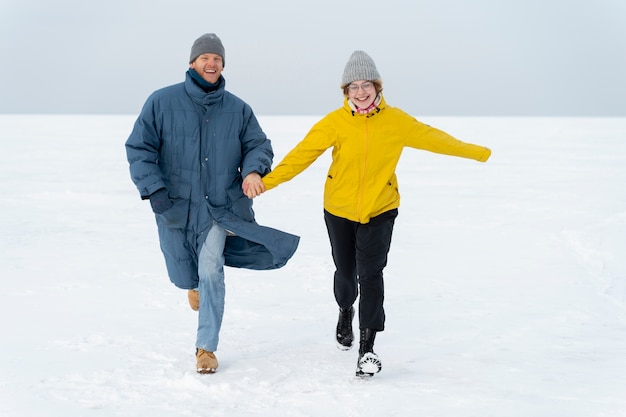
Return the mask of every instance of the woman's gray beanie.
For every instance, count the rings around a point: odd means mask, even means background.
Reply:
[[[219,55],[222,57],[223,65],[225,68],[225,51],[221,41],[219,37],[213,33],[208,33],[199,37],[193,44],[191,49],[190,60],[189,62],[192,63],[199,56],[206,53],[211,53]]]
[[[363,51],[358,50],[353,52],[345,67],[342,79],[342,87],[358,80],[380,80],[381,78],[373,60],[368,54]]]

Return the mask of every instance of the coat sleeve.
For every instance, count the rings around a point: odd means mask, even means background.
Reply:
[[[155,115],[155,106],[153,98],[149,98],[143,108],[125,145],[132,180],[135,184],[139,192],[142,199],[146,199],[153,193],[159,189],[165,187],[160,169],[158,163],[159,159],[160,139],[159,132]]]
[[[263,176],[270,172],[274,154],[270,141],[262,130],[251,108],[247,105],[244,105],[243,124],[240,136],[240,140],[242,145],[242,155],[241,172],[243,179],[252,172],[256,172]]]
[[[407,146],[436,153],[472,159],[481,162],[486,162],[489,158],[491,154],[491,150],[485,147],[461,141],[457,139],[445,132],[420,122],[411,116],[406,115],[406,127],[409,132],[406,136]]]
[[[302,172],[307,168],[330,147],[333,145],[334,131],[325,118],[312,127],[303,140],[297,144],[269,174],[263,178],[263,182],[267,190],[274,188],[280,184],[289,181]]]

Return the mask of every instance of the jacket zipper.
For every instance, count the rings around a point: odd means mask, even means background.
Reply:
[[[359,188],[359,200],[357,208],[357,216],[360,223],[362,219],[362,210],[363,198],[365,182],[365,178],[367,170],[368,157],[369,147],[369,142],[368,119],[364,117],[365,127],[365,139],[364,154],[363,167],[360,185]]]

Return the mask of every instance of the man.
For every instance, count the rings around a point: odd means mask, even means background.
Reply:
[[[224,308],[225,290],[223,265],[262,270],[279,268],[285,265],[297,248],[299,237],[256,224],[251,201],[244,193],[254,196],[263,192],[261,177],[270,171],[273,158],[273,150],[249,105],[226,90],[222,74],[225,64],[225,51],[221,41],[214,33],[201,35],[193,44],[185,81],[156,91],[147,100],[126,143],[126,148],[131,176],[143,200],[148,198],[157,221],[160,244],[170,280],[179,288],[188,290],[190,306],[199,312],[196,346],[197,372],[214,373],[219,365],[214,353],[217,349]]]

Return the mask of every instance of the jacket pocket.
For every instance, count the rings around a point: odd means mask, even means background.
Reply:
[[[175,190],[170,190],[170,196],[174,204],[170,209],[161,214],[156,214],[157,222],[169,228],[178,229],[185,229],[187,225],[189,216],[191,187],[187,184],[179,183]]]
[[[230,211],[238,217],[246,221],[254,221],[254,212],[252,208],[252,200],[247,197],[240,191],[234,191],[228,193],[229,203],[229,207]]]
[[[391,206],[398,206],[398,201],[400,197],[396,178],[391,178],[393,179],[388,180],[384,187],[383,192],[379,195],[376,206],[376,212],[380,212],[377,210],[387,210]]]

